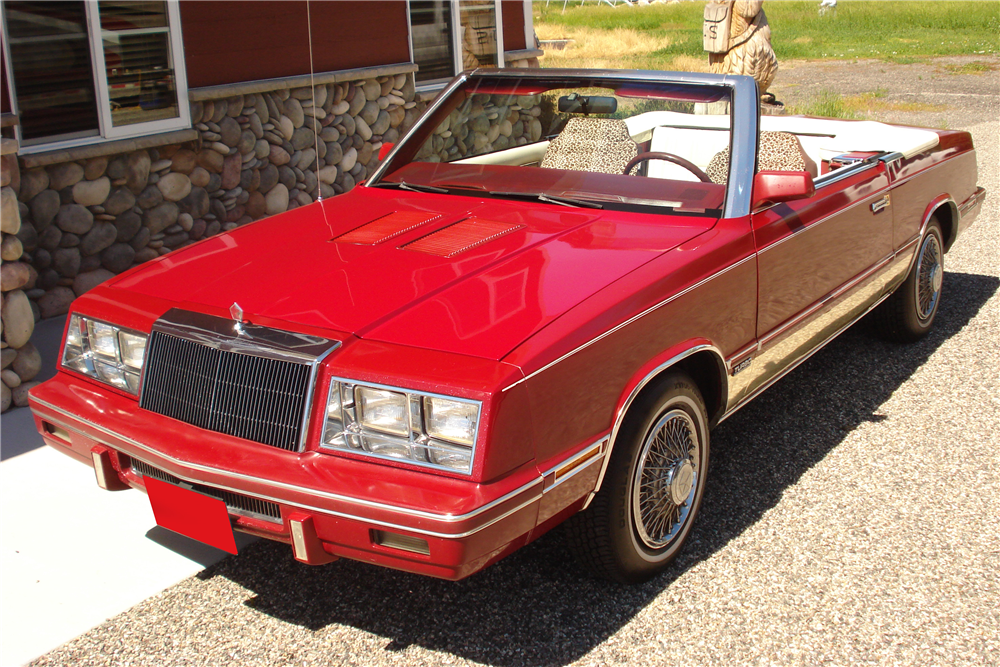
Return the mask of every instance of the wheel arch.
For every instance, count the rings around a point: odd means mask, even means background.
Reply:
[[[615,415],[615,419],[609,438],[609,444],[596,485],[584,505],[584,510],[600,489],[605,477],[613,450],[617,443],[619,431],[631,407],[639,397],[654,389],[658,380],[673,371],[682,370],[696,383],[705,403],[709,428],[714,426],[726,409],[728,386],[728,375],[722,352],[708,340],[696,340],[671,348],[642,367],[635,375],[622,392]]]
[[[936,218],[940,224],[944,243],[944,251],[948,252],[957,237],[958,231],[958,224],[961,216],[957,205],[952,197],[947,194],[942,194],[932,200],[925,210],[921,223],[920,238],[924,237],[931,218]]]

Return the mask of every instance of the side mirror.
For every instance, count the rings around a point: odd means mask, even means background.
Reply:
[[[378,156],[379,162],[383,161],[388,155],[394,147],[394,143],[384,142],[379,149]]]
[[[761,171],[755,175],[753,183],[753,202],[752,211],[768,205],[811,197],[815,194],[815,187],[812,177],[808,171]]]

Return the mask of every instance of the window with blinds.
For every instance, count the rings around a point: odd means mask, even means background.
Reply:
[[[502,66],[502,27],[498,25],[499,9],[499,0],[409,0],[409,13],[413,61],[420,66],[415,75],[416,83],[426,85],[447,81],[459,71],[479,67],[493,67]]]
[[[450,0],[412,0],[409,4],[412,43],[414,62],[420,66],[415,75],[417,84],[449,79],[455,75],[455,65],[452,23],[452,6]]]
[[[100,0],[99,5],[101,34],[112,122],[116,127],[164,119],[175,118],[179,115],[169,39],[170,30],[165,2],[136,2],[129,0]]]
[[[497,9],[494,0],[460,0],[463,65],[465,69],[474,69],[478,67],[499,67],[498,48]]]
[[[4,2],[6,26],[8,32],[11,64],[20,120],[20,130],[23,143],[28,144],[43,139],[68,139],[99,135],[100,128],[85,2],[56,2],[43,0],[35,2]]]
[[[6,33],[9,42],[14,93],[20,118],[19,132],[22,146],[30,153],[32,147],[70,146],[190,126],[187,105],[179,103],[187,96],[179,38],[170,29],[180,21],[176,1],[101,0],[97,2],[37,0],[33,2],[6,0],[3,4]]]

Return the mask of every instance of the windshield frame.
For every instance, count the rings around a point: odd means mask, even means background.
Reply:
[[[433,122],[440,108],[450,104],[450,98],[468,82],[478,79],[512,79],[544,82],[578,78],[593,85],[631,83],[669,83],[728,87],[731,103],[730,173],[727,183],[722,217],[729,218],[749,215],[752,180],[755,169],[759,116],[757,85],[752,77],[746,76],[681,72],[554,69],[504,69],[480,69],[460,74],[446,86],[407,133],[394,147],[368,180],[368,187],[376,187],[390,172],[400,168],[392,163],[397,157],[417,150],[426,137],[425,133],[433,131],[434,127],[424,127]]]

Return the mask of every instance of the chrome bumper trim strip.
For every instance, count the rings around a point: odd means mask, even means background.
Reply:
[[[156,467],[162,467],[143,458],[142,452],[155,454],[177,466],[239,480],[249,481],[316,497],[444,523],[455,523],[473,518],[543,484],[541,477],[518,488],[470,512],[460,515],[439,514],[344,496],[336,494],[260,478],[183,461],[101,426],[95,424],[59,407],[33,397],[32,401],[50,410],[83,423],[100,432],[126,443],[140,452],[136,454],[118,444],[99,440],[103,444]],[[442,533],[375,520],[369,518],[301,504],[283,499],[250,492],[245,489],[226,487],[214,482],[175,475],[187,481],[192,481],[286,505],[291,505],[333,516],[355,520],[401,530],[446,538],[457,538],[471,535],[542,498],[540,491],[516,508],[484,524],[464,533]],[[60,426],[91,439],[98,439],[70,424],[53,420]]]
[[[607,454],[607,446],[610,441],[610,435],[605,435],[595,442],[587,446],[576,454],[558,463],[545,472],[543,476],[547,481],[543,493],[547,493],[567,480],[590,467],[594,463],[601,461]],[[547,482],[551,477],[551,482]]]
[[[984,201],[986,197],[986,189],[978,186],[977,189],[959,208],[960,213],[963,217],[973,208]]]

